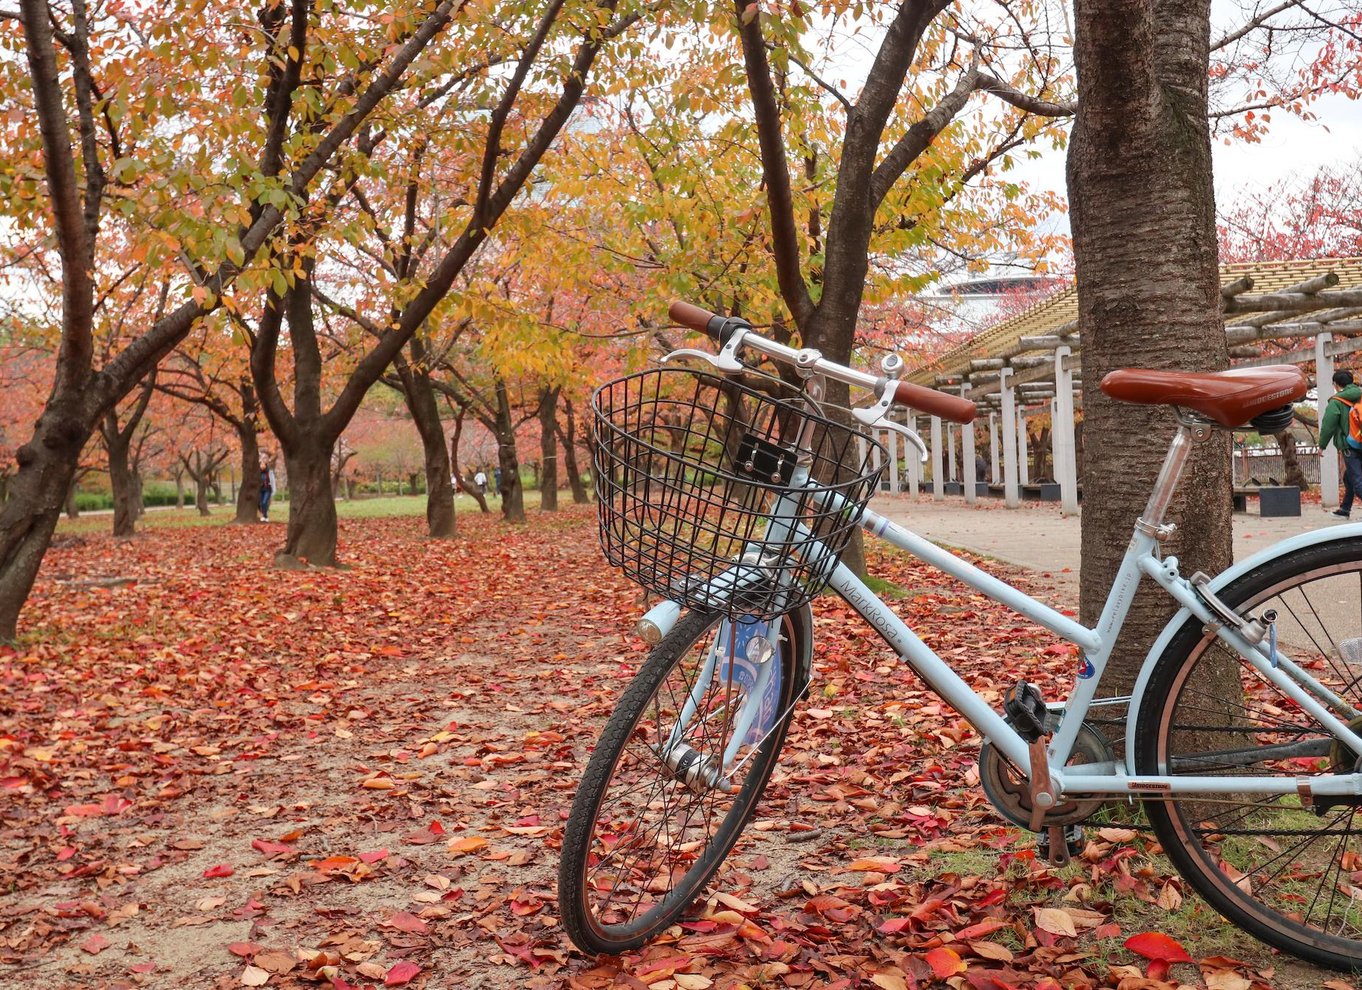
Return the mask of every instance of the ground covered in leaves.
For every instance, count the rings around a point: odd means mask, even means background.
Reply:
[[[795,988],[1207,988],[1350,987],[1348,982],[1271,954],[1228,928],[1170,873],[1133,816],[1106,819],[1082,860],[1058,870],[1036,860],[1030,841],[992,812],[977,786],[977,739],[833,599],[818,603],[817,678],[758,817],[708,901],[647,951],[621,958],[584,958],[569,945],[554,919],[556,854],[578,774],[615,697],[645,656],[631,629],[639,593],[600,563],[591,510],[578,508],[515,529],[478,514],[461,515],[458,540],[429,543],[417,518],[343,521],[344,571],[284,572],[267,567],[279,527],[157,529],[131,541],[75,536],[49,554],[18,644],[0,655],[0,987],[266,987]],[[1074,668],[1073,651],[903,556],[875,555],[872,569],[900,587],[899,611],[991,699],[1024,676],[1061,695]],[[1165,935],[1180,940],[1193,961],[1169,966],[1143,957],[1173,951]]]

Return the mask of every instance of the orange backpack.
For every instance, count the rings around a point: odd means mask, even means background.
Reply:
[[[1362,402],[1350,402],[1337,394],[1331,397],[1350,409],[1347,415],[1347,429],[1346,440],[1349,446],[1354,449],[1362,449]]]

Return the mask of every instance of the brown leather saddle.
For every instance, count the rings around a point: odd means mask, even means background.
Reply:
[[[1103,392],[1114,399],[1143,404],[1169,404],[1196,412],[1227,428],[1243,427],[1259,415],[1291,405],[1306,394],[1309,384],[1305,374],[1296,366],[1278,365],[1255,368],[1235,368],[1220,372],[1200,373],[1146,369],[1118,369],[1107,374],[1099,384]]]

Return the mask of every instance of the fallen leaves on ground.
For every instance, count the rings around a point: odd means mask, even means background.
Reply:
[[[456,540],[428,542],[417,518],[342,522],[343,571],[277,571],[267,566],[279,527],[158,528],[128,542],[89,536],[64,541],[46,560],[17,648],[0,650],[0,884],[0,980],[47,986],[449,987],[470,984],[526,988],[950,987],[965,990],[1173,987],[1175,978],[1225,990],[1273,987],[1269,966],[1216,956],[1187,965],[1148,932],[1162,912],[1198,910],[1208,927],[1220,925],[1147,850],[1145,835],[1118,822],[1095,830],[1083,859],[1063,872],[1036,860],[1033,844],[997,816],[979,790],[975,733],[905,669],[839,599],[817,602],[816,678],[757,818],[702,902],[656,943],[621,958],[582,958],[557,926],[554,876],[564,820],[589,750],[614,701],[646,655],[632,632],[639,592],[600,561],[591,509],[575,508],[516,529],[476,513],[461,516]],[[906,590],[895,608],[991,702],[1022,677],[1061,697],[1078,662],[1072,649],[902,555],[872,552],[873,570]],[[135,577],[128,585],[72,585],[70,578]]]

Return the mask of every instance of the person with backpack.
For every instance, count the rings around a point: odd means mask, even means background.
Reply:
[[[1344,469],[1344,496],[1339,506],[1331,515],[1348,519],[1355,496],[1362,500],[1362,388],[1355,384],[1352,372],[1340,369],[1333,374],[1332,381],[1337,390],[1328,402],[1320,423],[1319,444],[1321,451],[1327,450],[1331,444],[1342,453]]]

